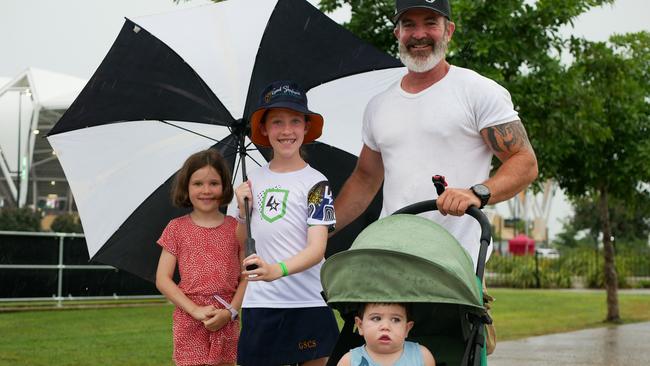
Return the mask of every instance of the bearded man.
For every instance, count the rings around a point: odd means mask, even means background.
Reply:
[[[454,33],[455,25],[451,20],[451,10],[448,0],[397,0],[396,5],[394,34],[398,41],[400,58],[409,71],[403,78],[372,99],[365,110],[362,135],[364,144],[355,169],[345,184],[335,202],[337,232],[363,213],[383,183],[383,200],[382,217],[410,204],[436,198],[431,179],[432,175],[444,175],[450,187],[437,198],[438,211],[429,213],[428,217],[445,227],[469,253],[476,267],[480,243],[480,227],[474,219],[464,214],[469,206],[482,207],[509,199],[528,186],[537,176],[537,161],[523,125],[513,105],[509,92],[497,83],[471,70],[451,65],[444,59],[448,44]],[[492,155],[496,155],[502,163],[493,176],[489,177]],[[488,252],[488,259],[492,249],[490,245]]]

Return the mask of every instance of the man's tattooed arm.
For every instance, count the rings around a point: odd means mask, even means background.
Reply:
[[[524,127],[520,120],[515,121],[506,123],[486,128],[482,131],[483,137],[490,148],[501,161],[506,160],[514,154],[522,150],[528,150],[533,151]]]
[[[481,130],[483,140],[502,163],[491,177],[484,183],[490,188],[492,196],[489,203],[497,203],[508,199],[527,187],[537,176],[538,170],[536,157],[521,120],[514,121],[490,127]]]

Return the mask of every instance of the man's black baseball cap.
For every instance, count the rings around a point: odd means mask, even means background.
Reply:
[[[408,10],[416,8],[428,9],[437,12],[444,16],[449,20],[451,20],[451,10],[450,5],[448,0],[396,0],[395,4],[396,4],[395,14],[393,17],[393,22],[397,23],[402,14]]]

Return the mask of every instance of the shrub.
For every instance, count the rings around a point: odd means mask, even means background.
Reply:
[[[543,277],[542,288],[572,288],[572,273],[565,269],[561,269],[557,271],[549,271],[541,272],[545,275]]]
[[[580,248],[581,249],[567,250],[563,251],[558,264],[559,268],[564,268],[570,270],[574,276],[585,276],[591,271],[593,267],[598,265],[601,260],[602,253],[596,251],[592,249]]]
[[[593,267],[586,276],[586,283],[587,287],[592,288],[605,288],[604,279],[604,271],[602,267]],[[617,282],[618,288],[629,288],[630,284],[628,283],[627,278],[629,275],[629,271],[623,266],[618,265],[618,262],[616,267],[617,275]]]
[[[528,260],[529,260],[529,257],[519,256],[510,256],[492,255],[486,265],[486,270],[491,272],[502,273],[510,273],[517,267]]]
[[[650,276],[650,248],[646,247],[642,248],[627,248],[617,251],[616,260],[617,268],[620,264],[629,270],[631,276],[646,277]]]
[[[40,215],[29,208],[24,207],[19,209],[11,208],[0,209],[0,230],[5,231],[21,231],[36,232],[40,231]]]
[[[65,213],[67,214],[62,214],[56,217],[52,223],[51,230],[55,232],[68,233],[82,233],[83,230],[78,217],[75,215]]]
[[[489,286],[495,287],[499,286],[521,288],[537,287],[537,276],[539,276],[539,285],[543,288],[570,288],[575,283],[591,288],[604,288],[603,265],[603,250],[597,251],[593,248],[578,248],[570,250],[562,250],[560,258],[554,259],[537,257],[538,274],[536,272],[534,256],[507,256],[493,255],[487,263],[486,272],[486,280]],[[619,243],[615,259],[619,288],[628,288],[640,280],[632,281],[627,279],[631,277],[645,278],[650,276],[650,248],[630,248],[623,243]],[[636,286],[649,286],[644,283]]]
[[[534,261],[529,261],[525,262],[521,261],[523,262],[513,270],[510,275],[510,286],[516,288],[537,288],[537,280],[535,268]]]

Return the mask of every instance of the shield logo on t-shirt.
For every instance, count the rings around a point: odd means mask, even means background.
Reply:
[[[286,204],[288,197],[289,191],[275,188],[265,190],[262,200],[262,204],[261,217],[265,220],[270,223],[274,222],[282,218],[286,213]]]

